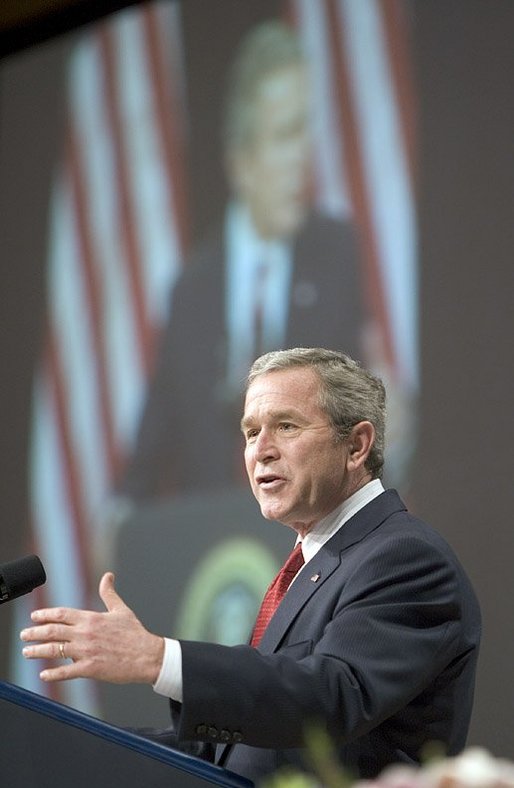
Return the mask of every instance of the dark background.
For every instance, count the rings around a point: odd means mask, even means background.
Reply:
[[[482,603],[484,634],[470,743],[483,745],[499,756],[514,757],[512,714],[514,707],[514,535],[511,522],[513,505],[511,472],[514,431],[513,311],[514,273],[514,4],[508,0],[411,0],[412,45],[418,100],[419,175],[418,209],[421,291],[421,372],[420,432],[411,507],[438,528],[455,547],[472,578]],[[1,387],[0,392],[0,561],[10,560],[26,552],[26,471],[28,424],[33,366],[42,332],[47,223],[46,204],[62,119],[62,63],[73,38],[47,39],[130,3],[69,2],[3,3],[0,13],[0,51],[9,55],[0,66],[0,320]],[[8,604],[0,609],[0,630],[3,643],[9,643],[10,612]],[[1,649],[0,676],[7,676],[8,648]]]

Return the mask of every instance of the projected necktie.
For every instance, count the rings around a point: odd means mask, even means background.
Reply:
[[[251,641],[251,645],[255,647],[259,644],[265,630],[274,613],[288,589],[293,579],[304,563],[304,560],[301,547],[301,541],[296,546],[279,572],[269,587],[265,595],[258,614]]]
[[[267,261],[263,260],[258,264],[255,275],[253,324],[254,342],[254,356],[252,361],[263,353],[268,349],[265,339],[266,330],[264,317],[265,313],[265,305],[269,271],[269,265]]]

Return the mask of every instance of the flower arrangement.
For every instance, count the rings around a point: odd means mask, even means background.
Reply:
[[[386,769],[374,780],[352,780],[336,761],[332,747],[325,735],[315,730],[309,738],[308,748],[313,762],[315,777],[298,772],[286,771],[273,776],[263,784],[263,788],[514,788],[514,763],[506,759],[495,757],[484,748],[471,747],[454,757],[438,757],[436,751],[422,766],[416,767],[403,764],[392,765]]]
[[[493,757],[486,749],[472,746],[456,757],[436,759],[419,768],[400,766],[392,766],[387,769],[374,781],[360,781],[354,788],[415,788],[514,788],[514,763],[506,760]]]

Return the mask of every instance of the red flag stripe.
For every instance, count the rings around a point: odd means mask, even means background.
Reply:
[[[112,25],[106,24],[101,27],[98,35],[104,75],[106,109],[113,140],[114,167],[117,180],[117,189],[119,197],[119,226],[118,231],[125,258],[131,286],[132,309],[137,332],[139,357],[142,370],[148,372],[153,351],[153,331],[146,312],[144,294],[139,263],[141,256],[141,250],[137,233],[137,220],[131,195],[131,188],[125,154],[124,131],[124,122],[121,116],[117,95],[118,74],[116,64],[116,41]]]
[[[110,478],[114,478],[120,462],[120,454],[114,434],[109,391],[108,361],[103,337],[102,298],[102,286],[99,280],[99,264],[95,257],[92,229],[90,225],[88,207],[91,197],[86,192],[86,180],[82,168],[80,145],[72,122],[70,122],[67,138],[68,150],[67,162],[70,181],[70,198],[72,202],[72,214],[75,218],[80,259],[79,264],[83,272],[85,286],[83,296],[87,303],[87,313],[89,317],[89,330],[92,338],[93,354],[91,359],[96,367],[96,378],[99,402],[99,416],[101,423],[101,433],[105,443],[103,451],[106,457]]]
[[[331,53],[334,65],[337,104],[341,113],[341,125],[344,130],[344,139],[343,154],[346,166],[355,219],[359,231],[364,271],[364,288],[371,312],[377,320],[383,333],[384,349],[386,360],[394,368],[394,352],[379,262],[379,252],[373,224],[363,167],[358,128],[356,122],[350,86],[347,63],[344,54],[344,47],[340,32],[342,20],[339,15],[339,3],[335,0],[327,0],[328,32]]]
[[[173,216],[179,239],[179,244],[182,251],[186,250],[189,242],[189,227],[187,201],[184,130],[181,120],[183,114],[178,95],[177,80],[173,82],[169,79],[168,60],[164,47],[170,43],[163,39],[156,7],[151,5],[142,10],[142,17],[147,45],[148,62],[153,87],[157,129],[160,134],[164,162],[171,194],[170,201],[170,217]]]
[[[416,110],[415,93],[412,80],[411,58],[408,49],[408,38],[406,30],[407,22],[406,18],[405,5],[397,0],[382,0],[380,7],[383,19],[383,23],[391,69],[393,83],[397,99],[396,104],[399,113],[406,158],[411,182],[415,184],[417,179],[416,132]]]

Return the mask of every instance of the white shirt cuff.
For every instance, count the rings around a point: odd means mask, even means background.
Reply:
[[[174,639],[164,638],[165,647],[163,660],[160,673],[153,687],[154,691],[159,694],[170,698],[181,703],[183,698],[182,663],[182,656],[181,647],[179,641]]]

